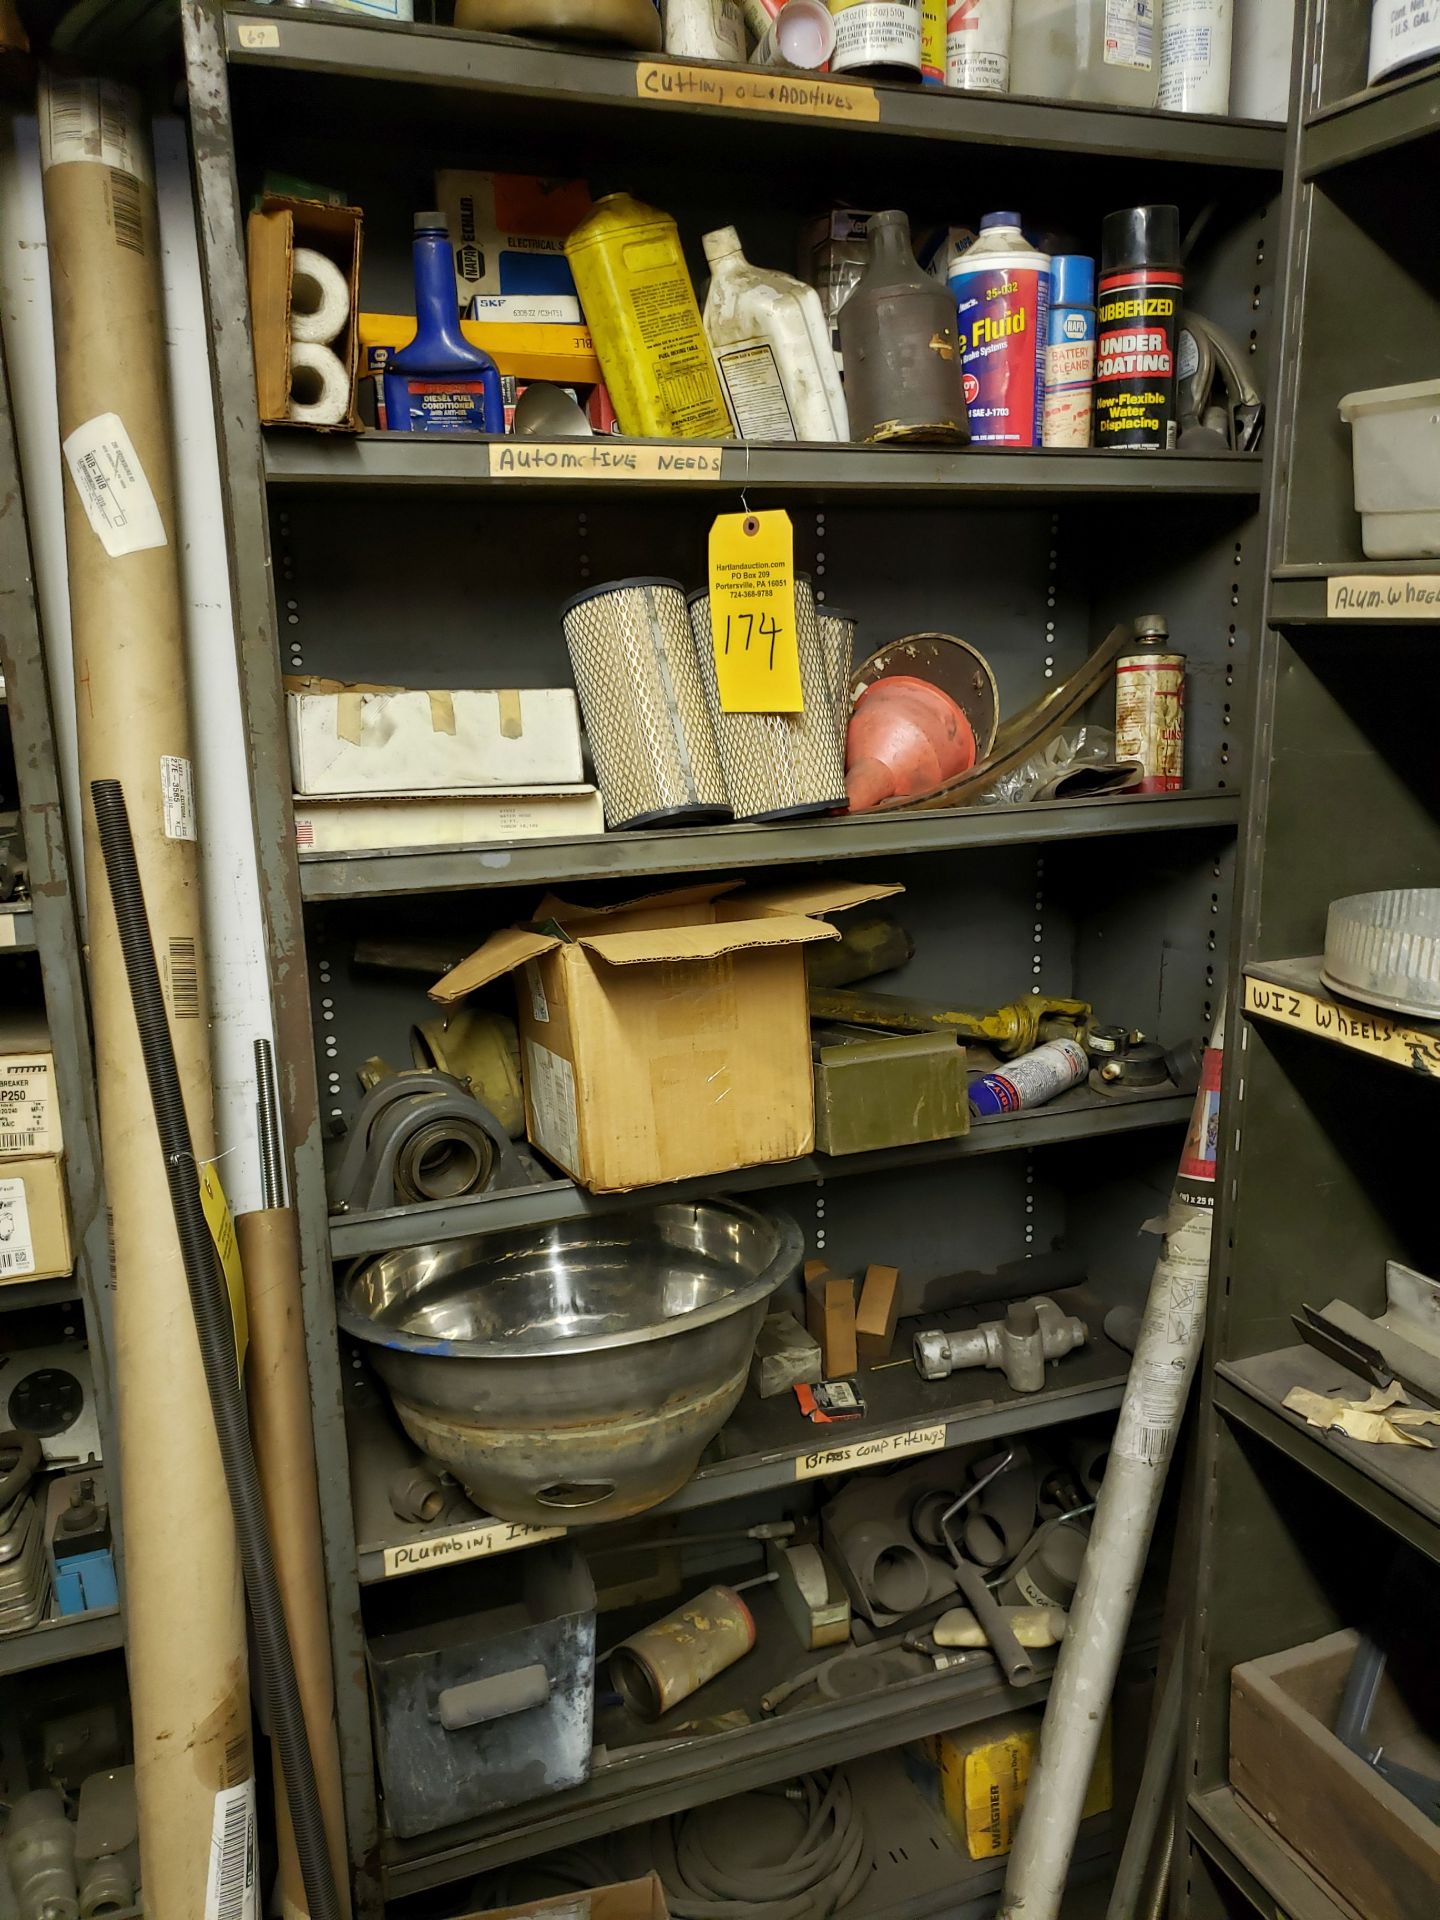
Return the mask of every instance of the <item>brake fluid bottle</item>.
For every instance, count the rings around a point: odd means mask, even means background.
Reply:
[[[963,350],[965,391],[973,443],[1032,448],[1042,443],[1047,332],[1051,276],[1051,259],[1024,240],[1018,212],[989,213],[982,220],[979,241],[956,260],[947,280],[957,305],[957,329]]]

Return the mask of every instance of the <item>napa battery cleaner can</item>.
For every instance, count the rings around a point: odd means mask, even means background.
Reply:
[[[1045,1043],[997,1071],[970,1082],[969,1107],[972,1118],[980,1119],[1045,1104],[1085,1078],[1090,1066],[1084,1049],[1073,1040],[1064,1039]]]
[[[1007,211],[988,214],[982,218],[979,241],[955,261],[947,280],[957,305],[957,328],[963,351],[965,393],[973,443],[1027,447],[1041,445],[1045,390],[1045,361],[1051,280],[1051,258],[1030,245],[1022,236],[1019,213]]]
[[[1176,445],[1177,346],[1183,294],[1178,208],[1161,204],[1126,209],[1108,214],[1103,222],[1101,268],[1097,308],[1097,352],[1095,382],[1095,444],[1101,448],[1161,451]]]
[[[1051,305],[1049,310],[1043,426],[1044,447],[1090,447],[1092,435],[1094,378],[1096,353],[1095,262],[1081,255],[1056,255],[1052,257]]]

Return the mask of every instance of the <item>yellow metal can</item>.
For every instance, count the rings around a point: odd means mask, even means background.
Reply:
[[[725,438],[730,436],[729,416],[673,218],[624,194],[605,195],[565,241],[566,253],[622,434],[645,437]]]

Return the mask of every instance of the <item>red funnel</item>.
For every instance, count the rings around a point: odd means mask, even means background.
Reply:
[[[852,813],[870,810],[886,799],[924,793],[946,779],[968,771],[976,762],[976,740],[970,721],[956,701],[932,682],[897,674],[877,680],[858,696],[848,728],[846,744],[846,784]]]

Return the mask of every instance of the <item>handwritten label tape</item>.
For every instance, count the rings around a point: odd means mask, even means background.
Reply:
[[[661,479],[676,482],[715,481],[721,477],[722,449],[713,446],[661,445],[637,446],[600,440],[553,443],[514,441],[490,447],[490,475],[544,480],[586,476],[620,481]]]
[[[458,1562],[488,1557],[561,1536],[566,1530],[562,1527],[537,1527],[522,1523],[497,1522],[487,1525],[465,1529],[400,1546],[385,1549],[383,1557],[385,1579]]]
[[[802,1456],[796,1460],[795,1475],[797,1480],[825,1476],[857,1468],[886,1464],[907,1456],[944,1449],[946,1429],[943,1424],[899,1434],[861,1439],[847,1445]]]
[[[1378,1011],[1363,1009],[1246,975],[1244,1009],[1255,1016],[1297,1028],[1334,1043],[1432,1077],[1440,1077],[1440,1039],[1407,1026]]]
[[[255,51],[279,49],[280,41],[279,26],[270,23],[242,20],[237,23],[238,44],[242,49]]]
[[[829,79],[756,68],[741,70],[695,67],[669,62],[646,61],[636,67],[636,93],[642,99],[680,105],[726,108],[873,123],[880,119],[879,98],[872,87]]]
[[[1365,620],[1388,619],[1423,621],[1440,620],[1440,575],[1397,575],[1376,575],[1332,576],[1327,581],[1327,615],[1332,618]]]

